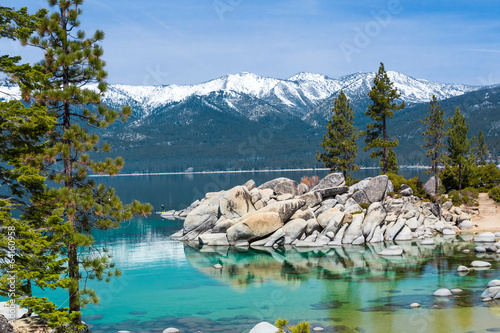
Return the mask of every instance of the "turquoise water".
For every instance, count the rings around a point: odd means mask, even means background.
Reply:
[[[383,245],[301,250],[289,248],[283,250],[263,249],[200,248],[188,246],[170,239],[170,235],[182,228],[182,220],[168,221],[153,217],[133,219],[120,229],[94,233],[98,245],[107,247],[113,255],[115,263],[123,272],[122,277],[112,279],[110,283],[89,282],[101,298],[101,305],[85,308],[83,318],[91,327],[93,333],[127,330],[134,332],[161,332],[168,327],[177,327],[183,332],[245,332],[262,320],[273,322],[280,317],[295,323],[304,320],[327,328],[328,332],[476,332],[500,331],[500,307],[482,303],[479,297],[489,280],[500,278],[500,256],[493,254],[480,256],[493,264],[491,270],[475,271],[466,276],[459,276],[456,271],[458,265],[468,265],[478,257],[473,253],[463,253],[464,249],[475,248],[468,234],[459,239],[438,239],[437,245],[432,247],[418,247],[416,243],[402,243],[406,251],[402,258],[382,258],[377,255]],[[162,203],[169,209],[181,209],[207,192],[230,188],[252,178],[258,183],[280,176],[286,176],[298,180],[308,172],[281,174],[183,175],[104,178],[98,180],[115,187],[125,203],[135,198],[152,203],[158,209]],[[447,299],[437,299],[430,295],[440,287],[464,289],[464,292]],[[59,292],[52,297],[61,305],[67,305],[65,295]],[[411,310],[408,305],[417,301],[423,307]],[[223,267],[220,271],[212,267],[216,263],[221,263]]]

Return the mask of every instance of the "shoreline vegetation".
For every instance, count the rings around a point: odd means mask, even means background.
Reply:
[[[184,175],[207,174],[214,174],[237,173],[257,173],[286,172],[309,171],[329,171],[332,169],[326,168],[288,168],[286,169],[256,169],[236,170],[204,171],[185,171],[171,172],[149,173],[147,172],[141,173],[118,174],[113,176],[107,175],[102,175],[94,174],[88,176],[97,178],[102,177],[144,176],[171,175]],[[411,165],[407,166],[399,166],[400,169],[430,169],[430,166],[414,165],[416,166]],[[373,170],[380,169],[380,167],[361,167],[360,170]]]

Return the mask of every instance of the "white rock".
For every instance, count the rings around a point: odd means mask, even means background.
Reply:
[[[402,247],[395,245],[393,245],[388,248],[380,252],[379,255],[384,256],[398,256],[402,255],[403,251]]]
[[[476,267],[480,268],[491,267],[491,263],[483,261],[473,261],[471,264],[472,267]]]
[[[212,267],[216,269],[221,269],[224,267],[220,264],[218,263],[212,266]]]
[[[444,234],[442,235],[453,236],[451,235],[456,235],[456,232],[454,230],[450,229],[443,229],[442,233]]]
[[[480,297],[484,299],[485,298],[500,298],[500,287],[490,287],[486,289],[483,292]]]
[[[480,253],[484,253],[486,252],[486,248],[482,246],[478,246],[473,250],[476,252]]]
[[[495,237],[500,238],[500,232],[495,232]]]
[[[464,292],[462,291],[464,290],[457,288],[453,288],[455,289],[451,289],[450,291],[455,294],[458,293]]]
[[[490,287],[495,287],[500,286],[500,280],[491,280],[487,285],[488,289]]]
[[[428,238],[424,239],[421,243],[421,245],[435,245],[434,239],[431,238]]]
[[[255,326],[251,329],[249,333],[276,333],[278,330],[279,329],[275,326],[267,322],[261,322]]]
[[[413,303],[409,305],[411,308],[419,308],[421,305],[418,303]]]
[[[470,253],[470,249],[465,249],[464,248],[463,253]]]
[[[324,328],[322,327],[315,327],[311,330],[313,330],[313,332],[323,332],[324,330]]]
[[[474,242],[484,242],[489,243],[487,242],[494,243],[496,240],[495,234],[494,234],[491,232],[484,232],[486,233],[481,233],[481,234],[474,238]]]
[[[443,288],[436,290],[433,294],[433,296],[440,297],[447,297],[452,295],[452,294],[450,290],[445,288]]]
[[[181,333],[179,332],[181,331],[176,328],[168,328],[164,330],[163,333]]]
[[[461,265],[457,268],[458,273],[459,272],[467,272],[471,270],[468,267]]]

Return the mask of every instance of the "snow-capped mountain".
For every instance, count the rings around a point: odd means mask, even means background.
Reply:
[[[321,74],[309,73],[299,73],[287,79],[280,79],[264,77],[249,73],[227,75],[204,83],[189,85],[137,86],[118,84],[111,84],[102,101],[112,107],[127,104],[133,106],[135,111],[134,119],[141,119],[158,112],[166,112],[169,107],[184,103],[193,97],[201,97],[215,108],[232,112],[253,120],[266,116],[273,112],[286,113],[312,123],[328,114],[333,103],[332,99],[343,89],[354,105],[358,102],[365,102],[367,94],[371,87],[375,73],[357,73],[334,79]],[[405,74],[389,71],[388,75],[401,94],[401,99],[408,104],[426,102],[434,95],[440,100],[456,96],[482,88],[482,87],[457,84],[442,84],[420,79],[415,79]],[[18,88],[0,87],[0,97],[4,99],[10,99],[19,94]],[[10,95],[4,97],[1,92],[7,90]]]

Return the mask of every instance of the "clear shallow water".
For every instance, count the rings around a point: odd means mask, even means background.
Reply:
[[[110,250],[118,267],[123,271],[122,277],[113,279],[110,283],[89,282],[101,298],[101,304],[84,309],[84,319],[92,328],[92,332],[116,332],[121,329],[136,332],[161,332],[168,327],[176,327],[185,332],[247,332],[254,325],[263,320],[273,322],[280,317],[289,319],[293,323],[303,320],[326,327],[328,331],[355,332],[475,332],[500,331],[500,306],[487,306],[478,298],[489,280],[500,277],[500,258],[496,255],[485,255],[483,259],[492,263],[492,270],[475,271],[466,276],[459,276],[455,270],[460,264],[468,265],[478,257],[474,253],[462,253],[465,248],[473,249],[475,245],[466,239],[457,242],[441,239],[436,247],[419,247],[410,243],[403,243],[407,251],[402,258],[381,258],[376,254],[382,245],[371,247],[345,247],[299,251],[292,248],[284,250],[258,249],[239,250],[227,248],[192,247],[170,240],[169,236],[182,227],[182,220],[169,221],[153,217],[133,219],[118,230],[95,233],[96,242]],[[313,173],[296,172],[292,173],[153,176],[103,178],[98,180],[115,187],[125,203],[133,199],[150,202],[158,209],[162,203],[168,208],[182,209],[208,191],[216,191],[242,184],[252,177],[258,184],[283,175],[296,180]],[[430,296],[440,287],[464,289],[464,293],[445,300]],[[67,298],[63,293],[55,293],[53,299],[63,305]],[[421,309],[411,309],[407,306],[415,301],[423,305]],[[216,263],[222,263],[222,271],[211,267]]]

